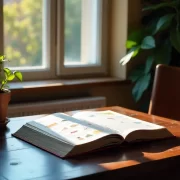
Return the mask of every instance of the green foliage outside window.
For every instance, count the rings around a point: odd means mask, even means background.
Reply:
[[[81,48],[81,1],[83,0],[66,0],[65,3],[65,55],[68,61],[69,58],[71,61],[75,61],[80,60]]]
[[[11,60],[11,64],[9,65],[16,66],[24,66],[41,65],[42,49],[42,1],[38,0],[27,0],[23,1],[15,1],[8,3],[8,2],[4,4],[4,26],[5,46],[5,54],[7,58]]]
[[[12,61],[8,66],[21,66],[19,67],[28,66],[42,66],[42,42],[43,44],[42,35],[42,22],[43,18],[42,14],[43,0],[14,0],[12,1],[8,0],[4,0],[4,27],[5,45],[5,49],[4,53],[8,59]],[[75,57],[80,57],[80,45],[81,39],[80,41],[81,16],[81,0],[66,0],[65,23],[65,27],[67,27],[65,30],[65,52],[66,56]]]

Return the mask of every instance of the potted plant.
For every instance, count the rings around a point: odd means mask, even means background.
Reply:
[[[143,0],[143,4],[142,26],[138,29],[134,30],[129,34],[126,42],[126,46],[128,50],[127,54],[120,60],[120,64],[124,65],[135,57],[143,54],[143,62],[133,69],[133,71],[129,74],[129,78],[131,79],[134,84],[132,91],[132,94],[136,102],[140,100],[145,91],[151,92],[154,76],[156,64],[164,64],[178,66],[180,65],[180,19],[180,0],[161,0],[157,1],[153,0]]]
[[[21,81],[22,81],[22,73],[18,71],[11,71],[9,68],[5,67],[4,66],[4,62],[8,61],[9,60],[5,59],[5,56],[1,55],[0,58],[0,127],[3,127],[9,122],[7,118],[8,106],[9,102],[11,98],[11,91],[9,89],[8,82],[14,80],[16,78]]]

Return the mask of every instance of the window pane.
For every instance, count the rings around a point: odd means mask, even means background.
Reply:
[[[7,65],[14,67],[25,67],[30,68],[39,66],[43,66],[42,55],[42,27],[43,23],[42,22],[43,0],[4,0],[3,12],[4,14],[4,53],[11,62]]]
[[[100,2],[102,1],[96,0],[65,0],[65,53],[64,51],[65,57],[65,65],[81,65],[96,64],[99,62],[100,56],[99,58],[100,36],[100,29],[101,25],[100,14]]]

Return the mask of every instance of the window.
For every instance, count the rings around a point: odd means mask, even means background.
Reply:
[[[51,79],[63,75],[70,75],[106,73],[106,41],[107,33],[106,35],[107,26],[107,0],[29,0],[0,0],[0,15],[2,14],[3,19],[0,19],[0,35],[3,39],[0,49],[10,61],[8,64],[11,68],[23,71],[24,78],[28,80],[41,79]]]

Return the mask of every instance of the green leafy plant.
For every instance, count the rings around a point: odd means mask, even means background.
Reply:
[[[144,1],[146,5],[144,5],[143,10],[142,25],[140,28],[133,31],[129,33],[128,38],[126,42],[126,46],[128,50],[126,55],[120,60],[120,64],[124,65],[128,63],[129,61],[133,60],[135,56],[140,55],[143,51],[145,55],[143,62],[139,65],[130,73],[129,77],[135,85],[132,90],[132,94],[135,100],[139,101],[145,91],[152,88],[153,81],[154,77],[155,68],[157,64],[163,64],[180,66],[180,58],[178,58],[180,51],[180,0],[162,0],[160,1]]]
[[[21,81],[22,81],[22,73],[18,71],[11,71],[9,68],[3,67],[4,63],[5,62],[9,60],[5,59],[5,56],[1,55],[3,56],[0,56],[0,93],[4,92],[8,92],[9,90],[8,82],[14,80],[16,78]]]

